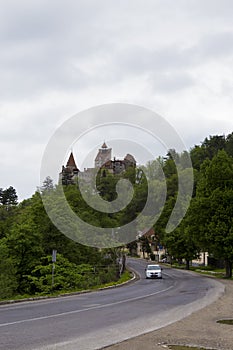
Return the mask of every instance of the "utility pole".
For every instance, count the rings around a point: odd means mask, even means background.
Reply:
[[[52,284],[51,286],[53,291],[54,283],[54,273],[55,269],[56,255],[57,251],[55,250],[53,250],[52,253],[52,264],[53,262],[52,269]]]

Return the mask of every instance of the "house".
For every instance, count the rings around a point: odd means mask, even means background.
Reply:
[[[148,259],[152,258],[158,262],[162,260],[162,258],[166,253],[166,252],[163,246],[159,243],[154,230],[155,229],[152,228],[148,229],[144,229],[143,231],[139,231],[137,237],[137,255],[142,258]]]

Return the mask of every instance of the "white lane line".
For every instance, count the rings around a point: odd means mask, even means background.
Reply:
[[[12,322],[4,323],[0,324],[0,327],[4,327],[27,322],[44,320],[46,319],[59,317],[74,314],[92,310],[97,309],[105,308],[111,306],[113,306],[121,304],[138,300],[142,299],[156,295],[160,293],[163,293],[175,287],[173,285],[169,287],[160,291],[137,297],[127,299],[107,304],[94,306],[85,308],[83,309],[70,311],[51,315],[44,316],[33,318],[20,320]]]
[[[78,297],[80,301],[84,300],[88,300],[88,297],[84,297],[80,294],[71,294],[69,295],[63,295],[59,297],[52,297],[30,300],[26,300],[18,303],[6,304],[0,304],[0,313],[2,309],[3,310],[6,311],[14,309],[20,309],[25,307],[25,305],[32,305],[32,301],[33,302],[33,306],[37,307],[37,304],[43,304],[44,305],[53,303],[53,304],[62,302],[60,301],[74,298]]]

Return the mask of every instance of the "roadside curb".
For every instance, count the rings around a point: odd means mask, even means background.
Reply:
[[[21,299],[12,300],[0,301],[0,306],[10,304],[14,304],[24,302],[36,301],[49,299],[53,299],[78,295],[83,294],[100,291],[103,290],[111,289],[125,286],[125,285],[133,283],[140,278],[135,271],[131,268],[127,267],[127,270],[131,272],[133,276],[131,279],[122,283],[104,287],[101,287],[94,290],[90,289],[81,291],[64,293],[54,296],[50,295],[46,296],[30,297]]]

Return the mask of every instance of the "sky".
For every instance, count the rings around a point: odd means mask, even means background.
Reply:
[[[0,0],[0,165],[0,188],[6,188],[12,185],[16,190],[20,200],[30,197],[40,184],[40,171],[42,158],[47,145],[54,132],[74,115],[92,107],[113,103],[126,103],[144,107],[162,116],[179,134],[188,150],[211,135],[227,135],[233,131],[233,2],[229,0],[97,0],[39,0],[12,0],[6,1]],[[98,148],[105,140],[111,148],[111,129],[93,133],[86,133],[75,150],[75,158],[79,167],[85,155]],[[124,157],[126,152],[117,148],[116,157]],[[150,122],[145,119],[145,128],[150,130]],[[86,125],[87,129],[92,125]]]

